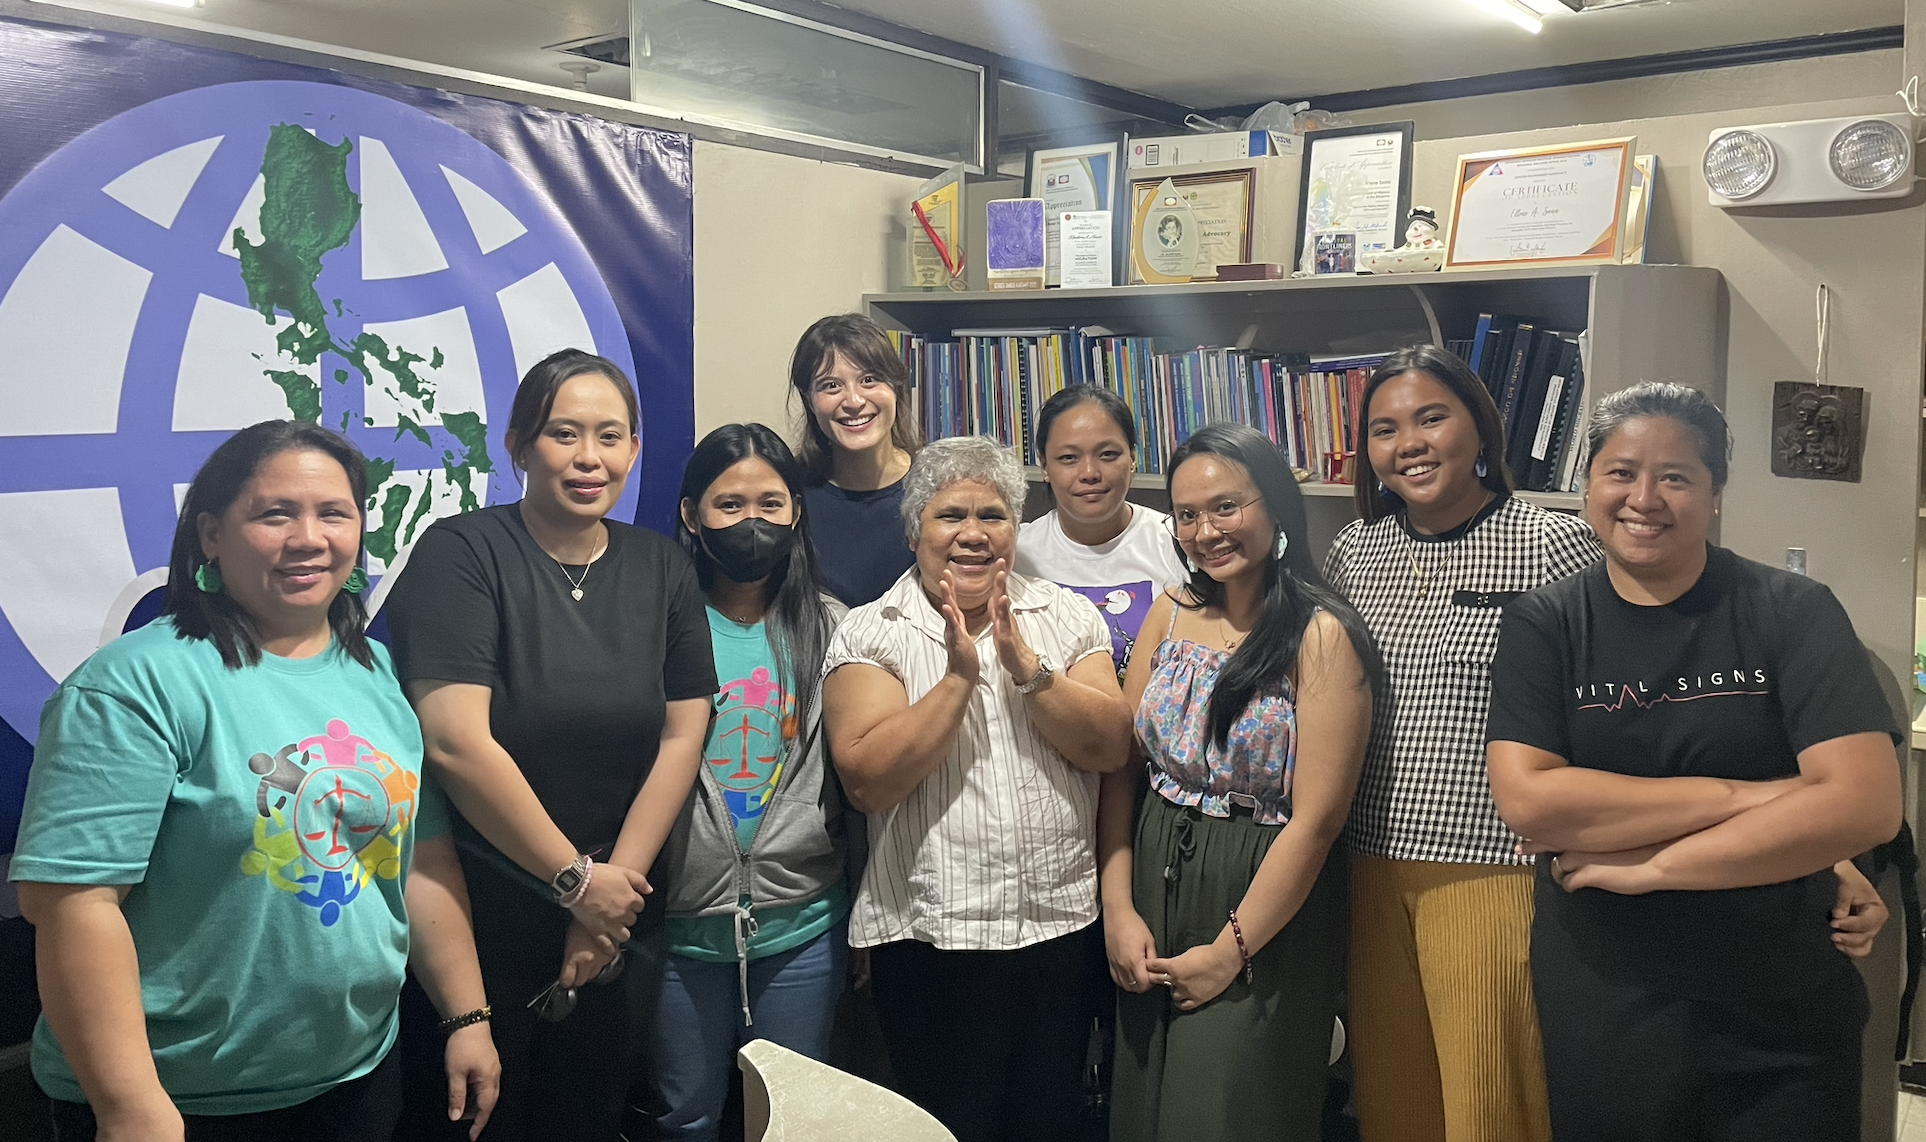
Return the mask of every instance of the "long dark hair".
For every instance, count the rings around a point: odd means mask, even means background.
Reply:
[[[346,473],[358,514],[364,525],[367,494],[367,462],[356,444],[325,428],[301,421],[274,420],[258,423],[240,431],[216,448],[199,470],[185,495],[172,546],[162,614],[172,616],[178,636],[186,640],[206,639],[213,642],[228,669],[259,665],[264,648],[257,623],[228,593],[203,593],[196,583],[197,572],[208,563],[201,546],[198,520],[203,514],[221,517],[267,460],[286,451],[318,451],[337,461]],[[365,635],[367,615],[360,595],[344,590],[330,604],[328,616],[336,647],[363,666],[373,670],[374,660]],[[365,542],[355,558],[359,566],[365,552]]]
[[[1282,559],[1266,558],[1263,605],[1256,624],[1225,665],[1209,702],[1209,735],[1221,748],[1227,744],[1229,731],[1255,696],[1286,679],[1297,662],[1304,634],[1317,609],[1327,610],[1341,622],[1362,664],[1366,682],[1374,694],[1381,691],[1382,663],[1373,639],[1358,613],[1327,585],[1311,553],[1303,499],[1289,465],[1271,441],[1255,429],[1242,424],[1219,423],[1202,426],[1171,456],[1167,492],[1174,484],[1174,476],[1187,460],[1200,455],[1215,455],[1240,465],[1251,477],[1273,521],[1290,542]],[[1224,606],[1225,587],[1201,570],[1191,570],[1187,590],[1198,606]]]
[[[864,315],[851,313],[820,318],[803,333],[794,350],[789,369],[789,381],[802,403],[802,425],[797,452],[811,485],[823,484],[832,476],[833,446],[816,419],[811,399],[815,380],[833,353],[862,372],[876,376],[891,385],[896,405],[891,434],[891,443],[913,457],[925,441],[913,414],[909,370],[880,326]]]
[[[513,401],[505,434],[513,438],[512,462],[521,467],[520,456],[540,434],[550,416],[558,391],[566,381],[582,375],[601,375],[612,383],[624,400],[632,435],[639,433],[640,419],[638,400],[632,382],[614,361],[578,349],[557,350],[529,368],[520,383]]]
[[[795,696],[797,716],[805,724],[819,685],[819,675],[830,633],[829,615],[822,598],[824,590],[816,563],[806,515],[803,468],[778,434],[760,423],[724,425],[710,432],[696,445],[685,467],[679,498],[693,502],[699,517],[702,495],[725,471],[742,460],[759,457],[774,469],[788,488],[795,516],[795,538],[788,557],[776,566],[765,583],[765,617],[770,643],[784,668],[778,674]],[[675,530],[676,540],[695,562],[701,586],[708,591],[718,574],[715,563],[678,509]]]
[[[1479,482],[1501,497],[1513,489],[1512,479],[1505,461],[1507,451],[1503,424],[1498,410],[1485,384],[1457,355],[1435,345],[1425,344],[1394,351],[1368,378],[1357,415],[1356,438],[1360,458],[1354,494],[1355,509],[1366,524],[1404,510],[1404,500],[1379,484],[1369,462],[1367,439],[1370,405],[1377,390],[1388,381],[1410,371],[1425,373],[1449,391],[1468,410],[1478,434],[1488,470]]]

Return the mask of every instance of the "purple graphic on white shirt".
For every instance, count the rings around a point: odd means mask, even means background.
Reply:
[[[1088,599],[1096,605],[1113,638],[1113,657],[1120,677],[1126,668],[1138,633],[1156,596],[1156,589],[1149,580],[1111,586],[1084,586],[1064,584],[1066,588]]]

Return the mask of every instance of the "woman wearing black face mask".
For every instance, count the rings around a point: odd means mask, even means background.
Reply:
[[[827,764],[816,699],[824,647],[844,609],[823,594],[806,529],[802,469],[780,437],[760,424],[732,424],[713,431],[697,445],[685,469],[676,538],[695,561],[704,591],[720,689],[695,792],[665,846],[669,957],[654,1033],[655,1119],[662,1138],[716,1140],[735,1052],[748,1039],[765,1038],[820,1060],[825,1054],[848,959],[844,924],[851,902],[846,884],[841,797]]]

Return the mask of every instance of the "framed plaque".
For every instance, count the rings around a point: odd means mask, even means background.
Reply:
[[[1235,169],[1166,178],[1161,170],[1150,168],[1130,180],[1132,231],[1128,285],[1215,278],[1217,265],[1251,262],[1255,168],[1245,166]],[[1195,259],[1181,275],[1145,266],[1146,226],[1158,227],[1156,250],[1194,243]],[[1155,210],[1157,189],[1167,182],[1188,211],[1188,222],[1179,217],[1177,227],[1169,225],[1173,210]]]
[[[1628,183],[1633,173],[1636,137],[1460,156],[1444,266],[1447,270],[1532,265],[1583,265],[1621,262]]]
[[[1358,257],[1400,246],[1410,207],[1414,122],[1406,121],[1305,133],[1293,265],[1299,271],[1315,271],[1309,260],[1315,245],[1311,236],[1320,231],[1353,231],[1357,235],[1355,252]]]
[[[1123,138],[1084,145],[1030,150],[1026,170],[1026,196],[1045,201],[1045,278],[1047,286],[1060,286],[1060,228],[1062,214],[1115,210],[1123,158]]]

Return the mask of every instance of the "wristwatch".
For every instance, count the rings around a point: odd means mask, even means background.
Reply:
[[[550,882],[550,886],[558,901],[565,905],[572,904],[584,886],[589,874],[590,858],[581,854],[575,861],[555,875]]]
[[[1027,695],[1033,693],[1048,681],[1055,673],[1046,656],[1039,655],[1039,664],[1037,672],[1028,681],[1017,684],[1016,689],[1021,694]]]

